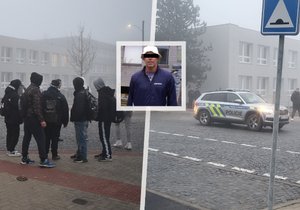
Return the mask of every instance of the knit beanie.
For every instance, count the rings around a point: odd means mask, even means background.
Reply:
[[[14,79],[16,80],[12,80],[10,83],[10,85],[16,89],[16,90],[20,87],[21,83],[22,82],[18,79]]]
[[[40,86],[43,80],[43,76],[35,72],[34,71],[31,75],[30,79],[31,83],[36,84],[34,85]]]
[[[60,79],[56,79],[51,81],[51,86],[53,86],[57,88],[60,88],[61,84],[61,80]]]
[[[101,88],[105,86],[105,84],[102,78],[100,77],[93,82],[93,83],[97,91],[101,89]]]

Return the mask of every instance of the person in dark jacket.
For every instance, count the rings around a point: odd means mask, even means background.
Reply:
[[[293,104],[293,109],[292,113],[291,120],[293,120],[296,112],[297,110],[300,117],[300,93],[299,88],[295,88],[297,89],[292,93],[291,98],[291,100]]]
[[[32,135],[35,138],[38,148],[40,160],[40,167],[51,168],[55,167],[55,164],[54,164],[48,160],[48,156],[46,152],[46,143],[44,129],[47,125],[44,119],[42,107],[42,95],[40,90],[40,86],[43,80],[43,76],[33,71],[30,78],[31,83],[25,91],[23,97],[22,95],[23,101],[21,104],[24,111],[24,135],[22,145],[22,157],[21,164],[31,164],[35,162],[28,157],[28,151]]]
[[[5,90],[5,94],[1,102],[5,104],[5,108],[6,112],[4,117],[7,131],[6,140],[7,155],[10,156],[22,156],[20,155],[22,154],[15,150],[15,148],[19,140],[20,130],[20,125],[23,121],[19,111],[19,99],[20,97],[18,93],[19,88],[24,87],[19,79],[16,79],[11,81],[9,85]]]
[[[46,139],[46,153],[49,154],[50,144],[51,146],[52,160],[58,160],[61,158],[58,154],[58,143],[60,134],[60,130],[61,126],[67,127],[69,120],[69,110],[67,101],[64,95],[60,92],[61,82],[60,78],[52,81],[50,87],[42,93],[43,97],[43,107],[45,114],[44,114],[47,125],[45,129]],[[53,109],[49,109],[50,104],[54,104]]]
[[[114,92],[115,91],[108,86],[105,86],[105,82],[100,77],[93,82],[93,83],[98,93],[98,121],[99,135],[102,146],[102,153],[94,157],[98,158],[98,161],[111,161],[112,159],[112,154],[110,140],[110,134],[111,124],[113,116],[112,117],[115,107],[111,104],[115,103]]]
[[[130,106],[177,106],[176,90],[174,77],[172,76],[171,72],[161,69],[158,65],[159,60],[161,56],[158,51],[157,47],[153,46],[147,46],[143,49],[143,53],[141,56],[145,64],[144,68],[132,75],[130,82],[129,92],[127,105]]]
[[[83,163],[88,162],[87,157],[87,143],[88,139],[87,130],[89,121],[88,118],[88,114],[87,110],[88,104],[87,97],[87,93],[84,87],[84,82],[83,78],[79,77],[76,77],[73,81],[73,85],[75,90],[74,93],[74,97],[73,104],[71,109],[71,113],[70,122],[74,122],[76,138],[77,147],[77,151],[76,154],[71,156],[72,159],[74,159],[74,162]]]

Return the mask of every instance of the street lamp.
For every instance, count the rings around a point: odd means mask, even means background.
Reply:
[[[128,24],[127,27],[130,28],[134,27],[141,31],[142,33],[142,41],[144,41],[144,22],[146,21],[142,20],[142,27],[140,27],[136,25],[132,24]]]

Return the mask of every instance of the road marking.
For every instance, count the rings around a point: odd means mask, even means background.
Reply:
[[[211,162],[207,162],[207,164],[216,166],[221,167],[225,167],[226,165],[218,163]]]
[[[237,143],[229,141],[221,141],[222,143],[231,144],[237,144]]]
[[[171,135],[177,136],[181,136],[181,137],[185,135],[181,134],[174,133],[174,134]]]
[[[300,184],[300,180],[295,183]]]
[[[159,150],[160,149],[148,148],[149,151],[158,152]]]
[[[209,141],[218,142],[220,140],[208,138],[204,138],[204,140]]]
[[[203,160],[201,159],[195,158],[187,156],[185,156],[182,158],[189,159],[190,160],[199,162]]]
[[[171,134],[171,133],[159,131],[158,133],[163,134],[167,134],[167,135]]]
[[[241,144],[241,146],[252,147],[258,147],[255,145],[245,144]]]
[[[163,154],[174,156],[176,157],[180,155],[175,153],[164,151]]]
[[[300,152],[290,151],[286,151],[287,153],[296,154],[300,154]]]
[[[267,150],[272,150],[272,148],[266,147],[262,147],[262,149]]]
[[[242,172],[250,173],[251,174],[255,172],[255,170],[251,170],[237,167],[233,167],[232,170],[236,170]]]
[[[157,132],[154,130],[150,130],[150,132]]]
[[[276,179],[286,180],[289,178],[285,177],[276,175],[275,176]],[[269,173],[265,173],[264,175],[263,173],[263,176],[270,177],[270,174]]]
[[[186,136],[189,138],[200,139],[200,137],[196,136]]]

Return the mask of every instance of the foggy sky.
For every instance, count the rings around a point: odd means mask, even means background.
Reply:
[[[143,19],[145,22],[145,40],[149,40],[152,1],[150,0],[62,0],[0,0],[0,6],[1,10],[0,17],[0,35],[26,39],[39,39],[63,37],[77,34],[79,25],[84,25],[86,32],[90,33],[92,38],[101,42],[114,43],[117,41],[141,41],[142,31],[134,27],[130,29],[126,27],[130,23],[141,27]]]

